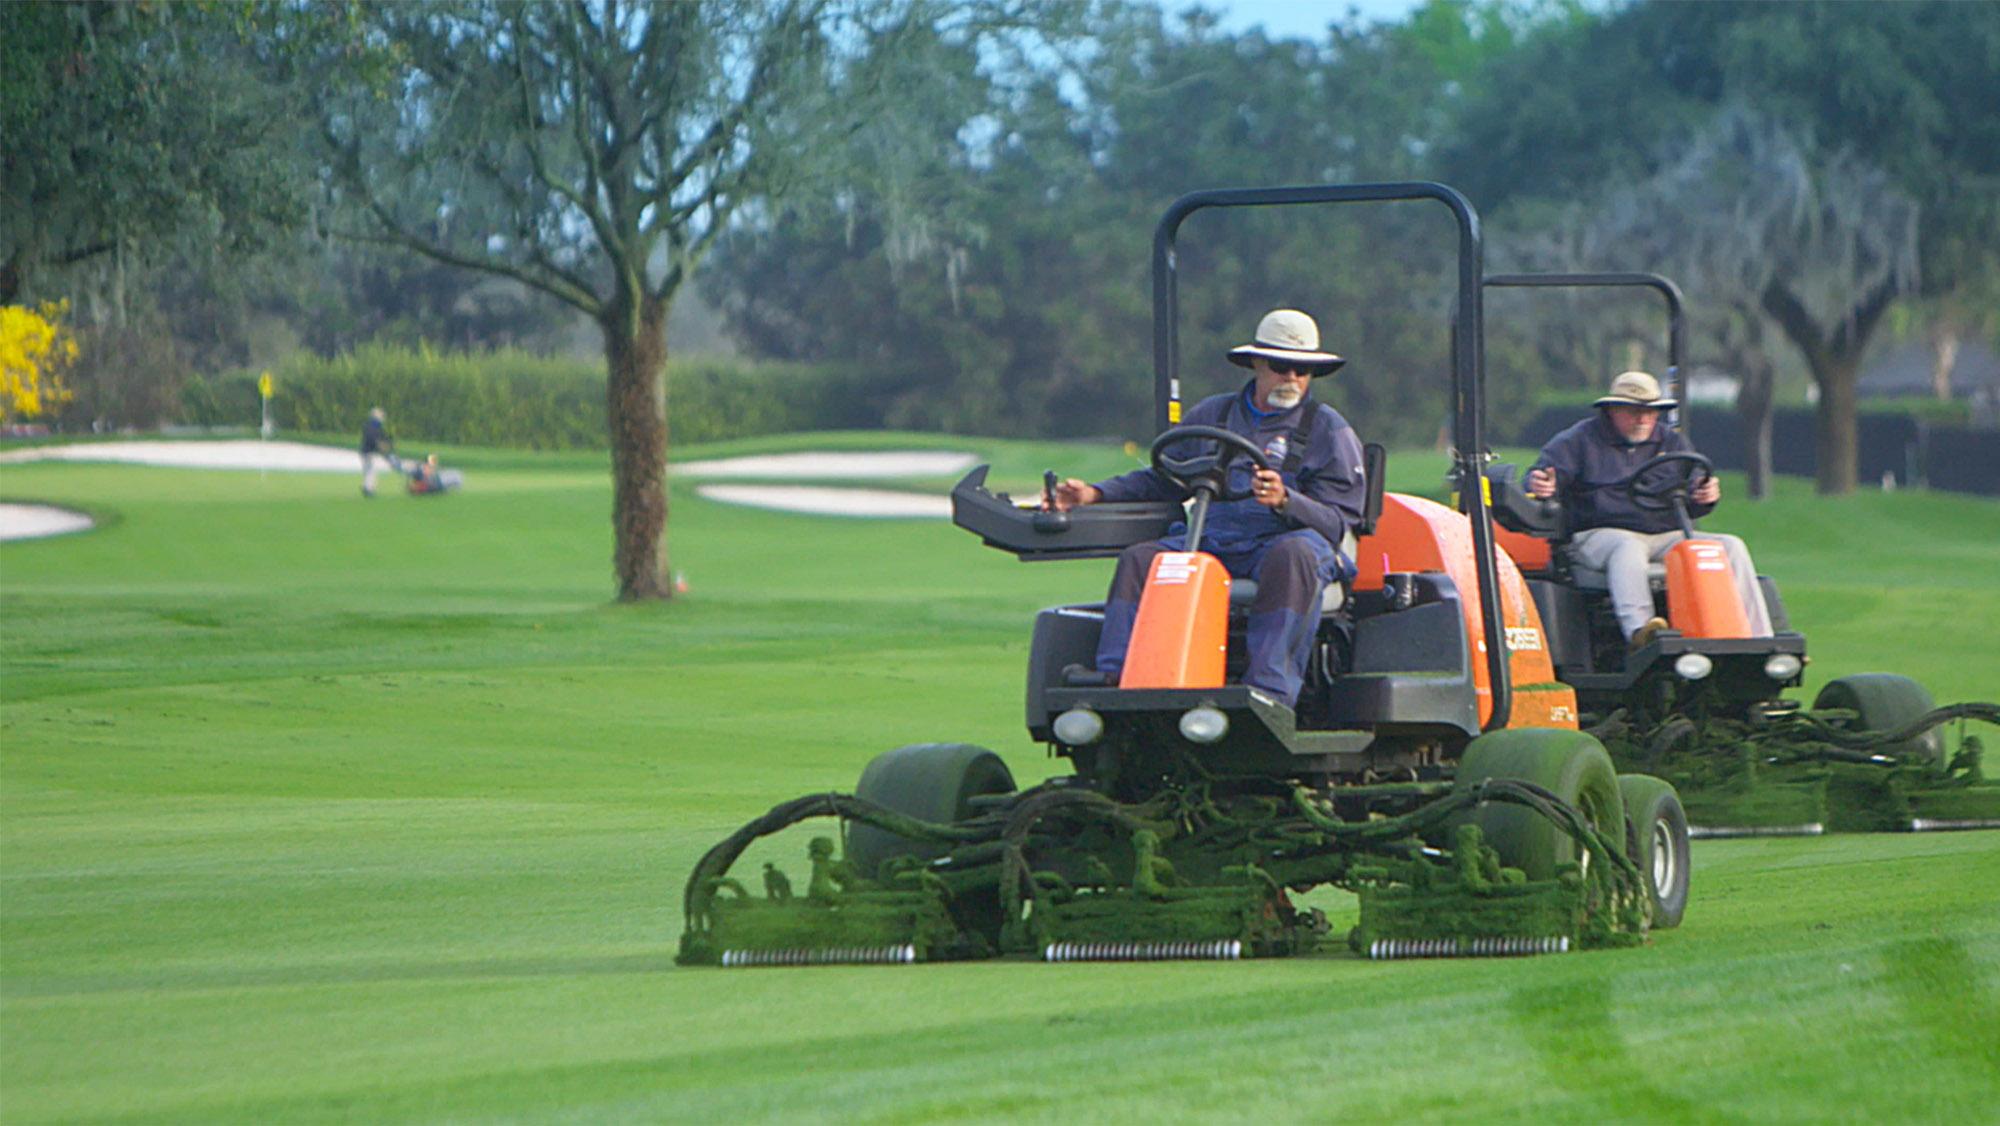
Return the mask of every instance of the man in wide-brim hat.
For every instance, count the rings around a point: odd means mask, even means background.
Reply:
[[[1677,405],[1649,372],[1627,371],[1615,376],[1607,393],[1593,402],[1597,412],[1556,435],[1543,448],[1526,481],[1527,492],[1542,499],[1561,495],[1573,535],[1569,548],[1572,562],[1605,573],[1616,618],[1632,649],[1644,648],[1669,623],[1657,616],[1647,572],[1649,563],[1660,560],[1684,535],[1673,512],[1640,507],[1627,490],[1614,487],[1655,456],[1694,450],[1685,436],[1663,422],[1662,416]],[[1772,635],[1770,615],[1745,544],[1734,535],[1706,533],[1701,537],[1725,544],[1739,595],[1749,618],[1752,637]],[[1689,494],[1691,518],[1708,514],[1721,499],[1720,480],[1709,475]]]
[[[1245,500],[1212,502],[1199,549],[1217,557],[1234,577],[1256,579],[1246,638],[1248,659],[1242,681],[1293,707],[1320,622],[1325,586],[1352,577],[1355,564],[1340,547],[1360,520],[1366,493],[1361,442],[1340,413],[1310,397],[1314,380],[1338,369],[1346,360],[1322,347],[1317,323],[1298,309],[1277,309],[1263,317],[1251,342],[1228,350],[1229,361],[1252,372],[1252,379],[1237,391],[1205,398],[1188,412],[1182,424],[1221,427],[1245,437],[1262,450],[1272,469],[1257,469],[1245,458],[1230,465],[1228,492],[1249,494]],[[1121,554],[1108,596],[1095,666],[1114,685],[1122,672],[1142,590],[1153,560],[1160,552],[1194,550],[1185,541],[1185,525],[1177,525],[1165,539],[1130,546]],[[1187,492],[1147,467],[1091,485],[1073,477],[1054,489],[1053,502],[1058,510],[1103,501],[1186,500]]]

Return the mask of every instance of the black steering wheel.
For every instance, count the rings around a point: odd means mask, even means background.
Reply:
[[[1607,487],[1627,491],[1635,505],[1650,510],[1670,510],[1676,499],[1685,499],[1715,474],[1712,462],[1705,456],[1690,450],[1658,455],[1643,463],[1624,479]],[[1672,466],[1676,472],[1658,475],[1654,481],[1645,480],[1655,469]]]
[[[1165,430],[1151,443],[1150,456],[1153,469],[1171,482],[1191,492],[1204,487],[1219,501],[1236,501],[1250,498],[1250,491],[1230,493],[1227,488],[1228,468],[1238,456],[1247,457],[1257,468],[1269,470],[1270,466],[1262,451],[1249,439],[1224,428],[1202,425],[1186,425]],[[1204,439],[1217,444],[1212,451],[1183,458],[1171,458],[1165,451],[1176,444]]]

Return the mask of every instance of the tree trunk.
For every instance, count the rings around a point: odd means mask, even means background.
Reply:
[[[1935,398],[1941,401],[1949,401],[1952,397],[1950,377],[1955,365],[1961,342],[1960,334],[1953,327],[1941,326],[1933,330],[1932,337],[1933,350],[1932,385]]]
[[[1853,491],[1857,478],[1857,382],[1859,358],[1856,354],[1829,356],[1825,365],[1814,365],[1813,376],[1821,393],[1815,416],[1815,448],[1817,491],[1823,495],[1843,495]]]
[[[667,516],[666,472],[667,422],[664,373],[666,302],[645,296],[619,297],[606,310],[601,321],[608,365],[607,407],[614,487],[614,565],[620,601],[639,601],[670,598],[673,592],[665,539]]]
[[[1854,303],[1846,314],[1836,319],[1830,331],[1819,325],[1800,298],[1774,279],[1762,293],[1760,303],[1801,352],[1821,393],[1815,417],[1816,490],[1823,495],[1843,495],[1854,491],[1857,475],[1856,409],[1858,369],[1870,336],[1898,292],[1892,278]]]
[[[1751,500],[1767,498],[1771,489],[1773,408],[1775,376],[1768,361],[1739,365],[1738,370],[1743,373],[1743,382],[1739,390],[1736,406],[1746,445],[1747,493]]]

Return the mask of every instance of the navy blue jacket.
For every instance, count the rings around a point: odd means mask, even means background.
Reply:
[[[1568,514],[1570,532],[1599,527],[1623,528],[1648,534],[1678,530],[1679,524],[1671,509],[1647,510],[1634,504],[1627,490],[1604,487],[1626,479],[1638,466],[1663,453],[1693,452],[1693,444],[1661,419],[1646,442],[1632,443],[1621,437],[1605,410],[1599,410],[1548,440],[1533,468],[1552,468],[1557,474],[1557,494]],[[1694,518],[1708,514],[1714,506],[1689,502],[1689,512]],[[1664,467],[1658,471],[1667,481],[1683,467]]]
[[[393,447],[387,439],[383,422],[371,416],[363,424],[360,446],[360,453],[365,454],[379,452]]]
[[[1322,535],[1338,551],[1345,532],[1360,521],[1366,494],[1361,443],[1346,420],[1334,409],[1309,398],[1287,411],[1261,412],[1252,405],[1254,380],[1238,392],[1207,397],[1187,412],[1182,424],[1219,426],[1252,440],[1276,469],[1283,465],[1292,435],[1307,408],[1319,412],[1296,473],[1281,473],[1289,494],[1282,514],[1251,499],[1211,504],[1201,548],[1217,555],[1245,552],[1288,531],[1307,527]],[[1104,501],[1184,500],[1188,493],[1146,467],[1097,483]],[[1249,493],[1253,467],[1247,458],[1237,458],[1230,467],[1228,490]]]

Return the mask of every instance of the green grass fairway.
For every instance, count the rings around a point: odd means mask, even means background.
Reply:
[[[66,503],[106,520],[96,533],[0,546],[0,1109],[5,1121],[575,1120],[1059,1120],[1992,1121],[2000,1111],[2000,833],[1698,843],[1687,924],[1643,949],[1527,959],[1372,964],[1338,953],[1269,963],[708,970],[674,968],[682,878],[708,844],[783,798],[851,786],[869,756],[900,743],[957,739],[995,747],[1026,782],[1059,768],[1025,737],[1019,702],[1030,615],[1054,601],[1100,596],[1109,564],[1023,565],[943,523],[807,518],[714,505],[675,485],[671,549],[692,593],[666,606],[610,605],[609,487],[602,455],[539,456],[446,450],[470,480],[460,496],[361,500],[354,478],[44,464],[0,468],[0,498]],[[1813,643],[1812,688],[1842,671],[1904,670],[1948,700],[2000,698],[2000,503],[1916,492],[1822,501],[1789,480],[1764,506],[1725,502],[1713,526],[1744,534]],[[683,456],[839,446],[970,447],[995,460],[998,485],[1031,491],[1045,465],[1092,476],[1132,463],[1114,449],[873,435],[798,437],[684,451]],[[1394,488],[1435,491],[1441,457],[1392,457]],[[802,880],[803,837],[772,846]],[[1338,927],[1352,922],[1352,900],[1324,894]]]

